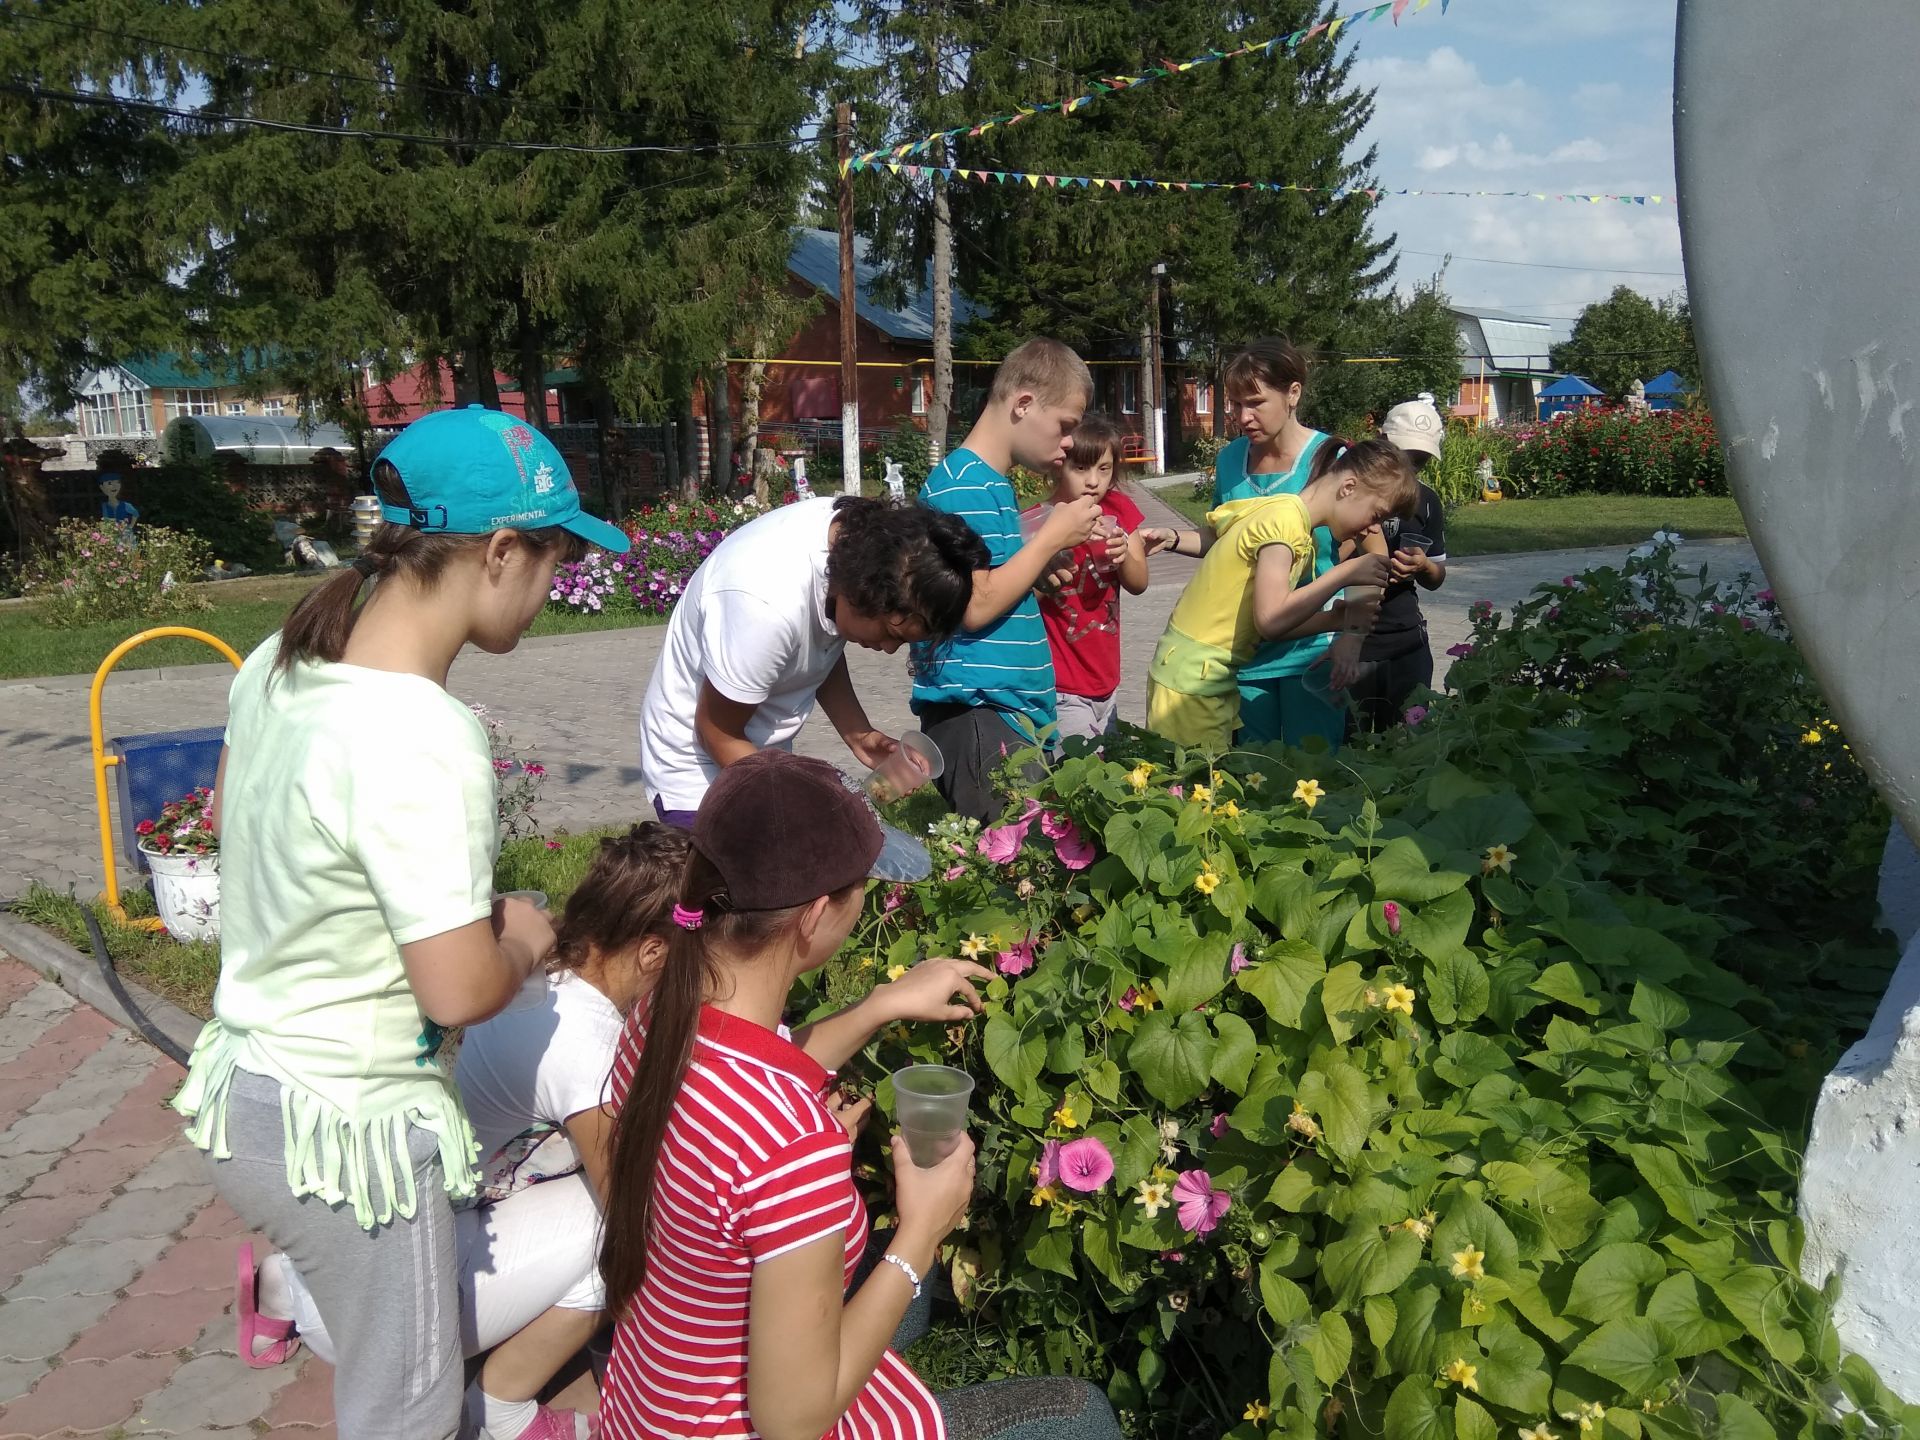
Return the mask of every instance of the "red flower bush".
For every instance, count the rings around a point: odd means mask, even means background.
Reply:
[[[1730,494],[1723,455],[1712,416],[1703,410],[1674,410],[1635,414],[1622,410],[1588,408],[1572,412],[1550,423],[1518,427],[1508,433],[1513,445],[1506,466],[1506,492],[1517,497],[1555,497],[1578,493],[1639,494],[1673,497]]]

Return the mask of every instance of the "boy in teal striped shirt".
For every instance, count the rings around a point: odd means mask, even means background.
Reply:
[[[993,772],[1008,751],[1029,744],[1055,723],[1055,689],[1051,655],[1034,590],[1056,555],[1086,541],[1102,512],[1090,497],[1055,506],[1032,540],[1022,540],[1018,502],[1008,473],[1016,463],[1044,474],[1065,454],[1092,393],[1091,376],[1084,362],[1061,342],[1036,337],[1011,352],[996,371],[984,410],[962,444],[936,464],[920,492],[921,503],[961,518],[985,540],[994,568],[974,572],[972,597],[961,633],[941,646],[915,645],[912,709],[946,761],[938,788],[955,812],[988,822],[1002,808],[991,783]]]

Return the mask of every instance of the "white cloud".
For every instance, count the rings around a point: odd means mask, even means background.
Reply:
[[[1647,2],[1544,13],[1529,5],[1502,20],[1495,0],[1487,0],[1473,25],[1448,28],[1448,43],[1416,55],[1369,53],[1364,35],[1353,79],[1375,90],[1375,116],[1362,142],[1378,146],[1377,176],[1389,188],[1672,195],[1671,76],[1645,63],[1646,44],[1671,46],[1672,6]],[[1680,278],[1616,273],[1599,267],[1678,272],[1682,266],[1674,208],[1495,198],[1384,198],[1378,210],[1377,231],[1396,234],[1402,249],[1585,269],[1530,268],[1456,259],[1447,269],[1446,289],[1459,302],[1563,315],[1625,283],[1656,297],[1681,288]],[[1431,275],[1441,262],[1428,254],[1406,253],[1399,270],[1402,287]],[[1552,54],[1548,38],[1565,48]]]

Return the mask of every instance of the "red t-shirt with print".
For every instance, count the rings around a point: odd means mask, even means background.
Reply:
[[[1105,565],[1105,547],[1096,538],[1073,550],[1074,578],[1057,594],[1041,596],[1040,608],[1052,655],[1057,692],[1101,700],[1117,691],[1121,676],[1119,632],[1119,584],[1116,570]],[[1145,518],[1133,501],[1115,486],[1101,499],[1100,508],[1130,536]]]

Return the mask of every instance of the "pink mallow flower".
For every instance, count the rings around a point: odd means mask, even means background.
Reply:
[[[1428,707],[1416,705],[1408,709],[1404,715],[1404,721],[1408,728],[1417,728],[1430,714]]]
[[[1136,987],[1130,985],[1117,1002],[1120,1009],[1126,1012],[1130,1013],[1135,1009],[1138,1002],[1139,993]]]
[[[901,885],[895,885],[888,890],[883,905],[883,913],[890,913],[902,904],[906,896],[906,888]]]
[[[966,867],[962,865],[954,865],[944,872],[944,881],[951,882],[966,875]]]
[[[1040,824],[1043,835],[1056,840],[1077,832],[1076,826],[1070,818],[1052,811],[1047,811],[1042,814]]]
[[[1046,1140],[1036,1166],[1035,1180],[1036,1188],[1044,1188],[1058,1184],[1060,1180],[1059,1158],[1062,1148],[1062,1142],[1055,1140]]]
[[[1229,1193],[1214,1188],[1210,1174],[1206,1170],[1197,1169],[1183,1172],[1175,1184],[1173,1192],[1180,1224],[1189,1232],[1203,1236],[1217,1228],[1222,1218],[1231,1207],[1232,1199]]]
[[[1090,866],[1097,857],[1097,853],[1092,843],[1081,835],[1076,825],[1071,821],[1064,821],[1064,832],[1055,837],[1056,857],[1065,868],[1071,871],[1083,870]]]
[[[1024,974],[1032,969],[1035,963],[1035,941],[1030,937],[1020,943],[997,955],[997,968],[1002,974],[1013,976]]]
[[[1223,1111],[1215,1114],[1208,1127],[1210,1135],[1217,1140],[1224,1137],[1230,1129],[1229,1113]]]
[[[1102,1188],[1113,1176],[1114,1162],[1105,1144],[1095,1137],[1087,1136],[1068,1142],[1061,1146],[1058,1156],[1059,1182],[1069,1189],[1082,1193],[1092,1193]]]
[[[1397,936],[1401,933],[1402,923],[1400,907],[1396,902],[1388,901],[1383,904],[1383,915],[1390,936]]]
[[[1248,958],[1246,947],[1244,943],[1236,943],[1232,948],[1230,956],[1230,974],[1239,974],[1249,967],[1252,962]]]
[[[1184,798],[1185,791],[1183,785],[1173,785],[1168,787],[1168,794],[1174,798],[1179,799]]]
[[[977,846],[979,852],[995,864],[1007,864],[1015,859],[1024,843],[1032,823],[1040,808],[1037,803],[1030,802],[1028,809],[1018,820],[986,830],[980,837]]]

